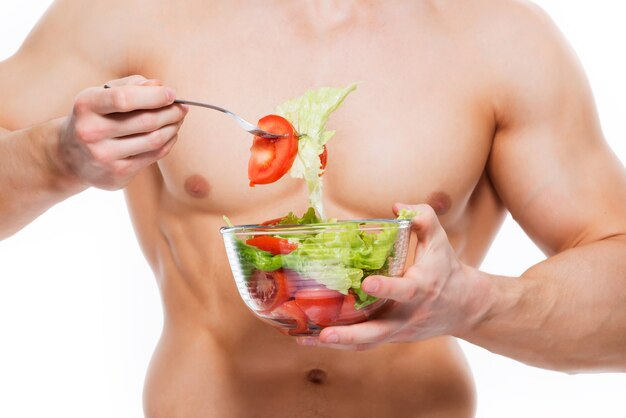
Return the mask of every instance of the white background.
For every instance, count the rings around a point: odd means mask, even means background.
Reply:
[[[12,418],[31,417],[140,417],[143,377],[162,324],[160,301],[154,281],[138,248],[126,212],[122,194],[90,190],[57,206],[17,235],[0,243],[0,417]],[[626,417],[626,374],[569,375],[532,368],[463,342],[476,379],[479,397],[478,418],[575,417]],[[622,2],[606,0],[542,0],[536,2],[546,9],[564,32],[581,58],[591,80],[607,138],[622,161],[626,163],[626,80],[626,8]],[[486,271],[507,275],[518,275],[544,257],[509,217],[482,267]],[[51,1],[47,0],[2,1],[0,8],[0,60],[12,54]]]

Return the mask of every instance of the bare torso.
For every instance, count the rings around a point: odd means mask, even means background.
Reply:
[[[478,266],[505,214],[485,172],[496,127],[490,95],[493,89],[478,35],[474,35],[466,10],[443,2],[403,2],[390,6],[353,2],[286,2],[192,1],[183,3],[167,2],[143,10],[144,19],[131,31],[120,23],[111,36],[126,41],[126,47],[109,53],[127,56],[127,61],[102,73],[77,76],[77,89],[133,73],[161,79],[183,98],[203,100],[230,108],[251,119],[271,113],[276,105],[315,87],[359,82],[359,88],[332,118],[330,127],[338,132],[330,144],[324,199],[327,215],[341,219],[391,216],[393,202],[432,204],[462,262]],[[224,213],[237,223],[254,223],[306,208],[306,190],[303,182],[286,177],[273,185],[249,188],[246,176],[251,138],[223,115],[194,108],[187,117],[176,146],[167,157],[144,171],[127,188],[128,204],[142,248],[156,275],[162,295],[165,317],[163,334],[152,361],[146,383],[145,408],[148,418],[243,417],[468,417],[474,415],[474,393],[470,373],[458,346],[451,338],[441,338],[420,343],[391,345],[358,353],[302,347],[252,316],[237,294],[219,232]],[[72,104],[70,95],[57,108]]]
[[[331,121],[338,133],[329,146],[329,167],[324,179],[326,213],[338,218],[390,217],[393,202],[427,202],[438,209],[450,238],[464,261],[477,266],[502,218],[488,179],[482,177],[494,132],[494,120],[483,92],[489,90],[470,49],[453,35],[440,36],[445,17],[429,6],[408,4],[384,10],[344,6],[324,11],[324,5],[281,6],[271,12],[267,6],[239,8],[231,4],[220,7],[218,12],[204,12],[204,25],[185,31],[189,21],[183,17],[154,34],[157,47],[148,52],[139,73],[157,77],[176,88],[179,96],[218,103],[254,118],[271,112],[276,104],[316,86],[361,82],[359,89]],[[274,185],[249,188],[245,177],[251,139],[224,116],[196,109],[188,115],[175,150],[157,166],[142,175],[127,189],[130,206],[144,250],[157,274],[165,306],[165,329],[147,380],[145,404],[148,417],[217,416],[301,417],[366,416],[378,417],[471,416],[474,402],[469,372],[457,345],[446,338],[420,343],[387,346],[370,352],[351,353],[301,347],[254,318],[246,309],[236,292],[218,229],[225,213],[238,223],[252,223],[306,208],[306,190],[303,182],[286,177]]]

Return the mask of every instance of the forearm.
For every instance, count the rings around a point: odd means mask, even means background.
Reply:
[[[4,130],[0,131],[0,239],[6,238],[22,228],[55,204],[85,189],[86,185],[80,182],[64,165],[58,151],[58,145],[63,127],[64,119],[58,119],[30,128],[11,132]]]
[[[458,336],[489,350],[535,366],[571,372],[592,371],[626,370],[626,236],[618,236],[568,250],[533,267],[517,279],[494,276],[478,272],[485,284],[481,298],[486,301],[480,320],[470,331]]]

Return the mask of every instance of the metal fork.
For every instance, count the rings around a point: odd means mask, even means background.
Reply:
[[[212,109],[226,114],[235,120],[241,128],[253,135],[267,139],[275,139],[288,136],[288,134],[274,134],[261,129],[247,121],[240,116],[226,109],[211,104],[179,99],[174,100],[175,103],[201,107]],[[103,88],[108,89],[112,87],[106,84],[105,84]]]

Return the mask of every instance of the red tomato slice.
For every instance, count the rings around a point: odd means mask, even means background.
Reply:
[[[302,289],[296,292],[295,297],[296,304],[304,312],[311,322],[323,326],[331,325],[337,318],[344,302],[344,295],[336,291],[328,289],[324,287],[311,287]]]
[[[295,243],[290,243],[287,239],[270,236],[258,236],[247,240],[246,244],[256,247],[264,251],[267,251],[275,255],[282,254],[288,254],[295,250],[299,246]]]
[[[289,171],[296,157],[298,149],[298,143],[297,134],[291,124],[283,117],[276,115],[268,115],[259,120],[258,127],[269,132],[279,134],[288,134],[288,136],[275,139],[266,139],[254,136],[248,168],[248,175],[251,187],[257,184],[269,184],[276,181]]]
[[[289,299],[289,290],[287,281],[284,273],[282,269],[271,272],[259,270],[255,270],[252,275],[247,284],[249,296],[251,297],[254,307],[259,313],[266,314],[271,312]]]
[[[305,314],[298,306],[294,300],[289,301],[285,302],[279,307],[275,311],[276,314],[287,318],[295,320],[296,328],[288,330],[288,335],[295,335],[304,333],[308,330],[307,323],[307,318]]]
[[[321,170],[323,170],[324,170],[326,166],[327,164],[328,153],[326,145],[324,145],[323,151],[321,155],[320,153]],[[322,171],[320,174],[320,178],[324,173],[324,171]]]
[[[265,221],[260,224],[262,226],[275,225],[279,223],[281,223],[279,222],[285,218],[286,217],[280,217],[278,218],[272,219]]]
[[[356,299],[353,293],[348,293],[344,298],[339,314],[335,323],[335,325],[345,325],[357,323],[362,322],[368,319],[367,315],[365,314],[364,310],[356,310],[355,305]]]

